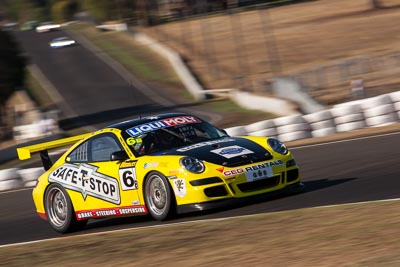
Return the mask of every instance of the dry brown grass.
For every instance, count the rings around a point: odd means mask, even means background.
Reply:
[[[400,243],[397,239],[400,235],[400,205],[399,200],[379,203],[359,204],[337,207],[304,209],[206,222],[195,222],[151,228],[127,230],[122,232],[63,238],[31,244],[0,248],[0,255],[3,266],[75,266],[79,265],[92,266],[252,266],[400,266]]]
[[[400,19],[400,0],[383,0],[386,9],[372,10],[370,0],[321,0],[263,10],[251,11],[229,15],[220,15],[166,24],[142,30],[178,50],[201,79],[207,88],[222,88],[239,87],[238,78],[242,77],[244,90],[262,91],[266,81],[279,74],[289,75],[321,66],[328,66],[341,61],[362,57],[378,57],[399,52],[400,42],[398,26]],[[399,65],[382,70],[378,67],[359,77],[349,77],[355,79],[364,78],[366,87],[375,90],[374,94],[389,91],[398,90],[400,82],[398,78],[400,67]],[[344,101],[349,93],[349,80],[334,87],[314,95],[327,104]],[[275,71],[270,66],[276,66]]]

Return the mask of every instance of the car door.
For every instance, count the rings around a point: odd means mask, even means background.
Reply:
[[[134,213],[145,213],[145,207],[139,205],[138,188],[135,173],[135,167],[136,161],[132,160],[112,160],[112,154],[117,152],[121,153],[124,149],[116,135],[111,132],[107,132],[96,135],[77,147],[70,153],[66,159],[66,163],[69,167],[77,169],[76,188],[68,188],[74,205],[75,211],[78,217],[92,218],[110,216],[128,215]]]

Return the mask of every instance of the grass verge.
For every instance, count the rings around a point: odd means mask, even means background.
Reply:
[[[27,88],[27,92],[39,107],[44,108],[49,107],[54,105],[54,102],[49,95],[46,90],[44,90],[40,84],[31,72],[28,69],[27,74],[27,82],[26,80]]]
[[[113,266],[119,265],[128,266],[230,266],[400,266],[400,243],[398,239],[400,231],[399,201],[387,201],[320,208],[311,208],[210,221],[200,221],[138,229],[133,229],[110,233],[62,238],[36,243],[0,248],[0,256],[4,265],[9,266],[51,266],[55,265],[72,266],[82,265]]]

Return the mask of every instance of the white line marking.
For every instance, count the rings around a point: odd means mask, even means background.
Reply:
[[[319,146],[335,144],[340,143],[356,141],[367,139],[369,139],[383,137],[395,135],[399,135],[400,133],[400,132],[394,132],[396,133],[391,133],[375,135],[371,136],[362,137],[347,139],[326,142],[315,144],[299,146],[296,146],[289,149],[291,150],[300,149],[304,148],[315,147]]]
[[[15,246],[33,244],[43,242],[59,240],[68,238],[69,239],[74,238],[78,238],[97,235],[102,234],[109,234],[122,232],[134,230],[138,230],[150,228],[160,228],[164,227],[184,225],[192,223],[203,222],[209,222],[229,220],[239,218],[249,218],[260,215],[264,214],[273,213],[273,214],[293,211],[295,210],[285,210],[281,211],[271,212],[255,214],[238,216],[227,217],[221,218],[209,219],[189,221],[159,225],[146,226],[134,228],[129,228],[107,231],[77,235],[60,237],[33,241],[17,243],[14,244],[0,245],[0,248],[11,247]],[[393,199],[388,199],[369,201],[340,204],[301,208],[301,209],[305,210],[318,209],[329,208],[354,205],[369,204],[385,202],[391,202],[400,201],[400,198],[395,198]]]

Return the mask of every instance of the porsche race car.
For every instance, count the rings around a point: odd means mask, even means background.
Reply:
[[[33,199],[39,216],[47,220],[54,230],[61,233],[79,230],[84,227],[89,219],[150,214],[156,220],[164,220],[171,217],[175,214],[223,206],[235,200],[266,193],[301,188],[299,169],[291,153],[282,142],[274,138],[245,136],[237,137],[229,136],[226,132],[195,116],[181,113],[170,113],[134,119],[109,126],[95,132],[19,148],[17,149],[20,160],[31,158],[32,153],[39,152],[46,172],[38,178],[37,184],[33,191]],[[49,156],[48,151],[63,146],[72,146],[53,163]]]

